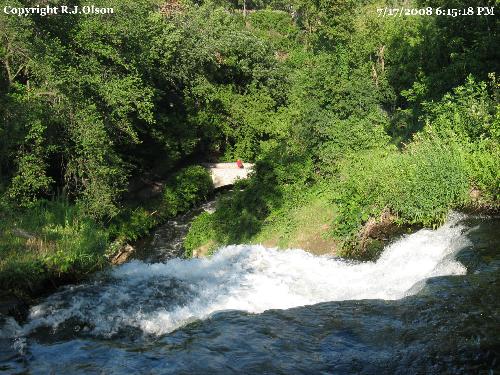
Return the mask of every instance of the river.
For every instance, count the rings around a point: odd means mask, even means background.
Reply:
[[[256,245],[226,246],[209,259],[183,259],[178,256],[179,244],[167,229],[167,237],[157,231],[142,261],[137,259],[97,275],[87,283],[64,287],[31,308],[28,320],[22,325],[7,317],[0,318],[0,373],[67,374],[112,374],[135,373],[158,374],[460,374],[482,373],[493,374],[500,369],[500,218],[476,217],[453,213],[446,224],[436,230],[425,229],[402,237],[386,247],[377,262],[351,262],[329,256],[318,257],[301,250],[280,251]],[[183,234],[184,223],[169,223],[180,227]]]

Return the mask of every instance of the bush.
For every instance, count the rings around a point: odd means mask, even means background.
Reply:
[[[470,180],[473,187],[479,189],[481,196],[481,203],[489,205],[499,205],[500,197],[500,146],[497,142],[485,141],[481,141],[471,146],[472,150],[467,156],[467,166]]]
[[[292,18],[290,16],[287,12],[274,10],[258,10],[260,11],[253,12],[249,14],[249,20],[252,25],[260,30],[270,31],[274,31],[284,35],[288,35],[292,33],[295,29]]]
[[[146,235],[150,230],[159,224],[193,207],[206,199],[213,191],[213,184],[209,172],[204,168],[200,166],[190,166],[181,170],[170,178],[165,187],[161,199],[149,201],[145,204],[124,209],[114,220],[109,229],[110,236],[116,243],[121,244],[130,241],[134,241],[141,237]]]
[[[500,159],[498,141],[500,130],[498,108],[489,94],[485,82],[478,83],[470,76],[464,85],[455,88],[452,93],[445,94],[440,101],[424,103],[424,128],[402,152],[389,149],[358,153],[350,160],[344,162],[340,172],[340,181],[335,187],[334,199],[339,209],[333,233],[352,248],[356,241],[356,235],[369,217],[377,217],[386,209],[396,215],[400,223],[432,226],[442,223],[451,208],[458,208],[470,202],[469,190],[473,187],[480,190],[481,204],[498,205]]]
[[[159,216],[157,211],[147,209],[141,206],[133,208],[125,208],[115,219],[109,228],[110,237],[119,244],[131,241],[134,241],[145,235],[155,226],[161,221],[161,217]]]
[[[497,143],[500,139],[500,122],[498,116],[498,106],[495,106],[495,101],[489,94],[487,90],[487,84],[484,82],[477,83],[473,77],[469,76],[464,85],[456,87],[452,93],[445,94],[441,100],[437,102],[429,102],[422,104],[426,113],[423,116],[427,128],[431,127],[435,133],[436,132],[444,137],[448,137],[452,134],[462,141],[476,142],[482,139],[494,139]],[[495,110],[497,113],[495,117]]]
[[[364,150],[379,148],[387,145],[389,141],[389,137],[385,134],[383,126],[383,118],[374,114],[369,114],[371,115],[361,119],[353,117],[346,120],[333,120],[328,123],[325,132],[327,136],[323,142],[318,146],[318,157],[322,174],[327,175],[337,172],[337,162],[338,162],[354,153]]]
[[[492,205],[498,205],[500,173],[500,150],[499,146],[500,134],[500,106],[495,99],[500,87],[495,81],[495,76],[490,74],[492,95],[488,91],[488,85],[484,82],[477,83],[473,77],[469,76],[464,84],[455,88],[452,93],[445,94],[440,101],[425,103],[423,108],[427,111],[423,117],[426,122],[425,132],[437,133],[442,139],[451,139],[461,147],[465,156],[468,176],[472,187],[480,190],[481,198],[481,204]]]
[[[335,187],[336,194],[334,198],[339,210],[333,232],[336,237],[343,239],[350,248],[355,245],[356,237],[363,224],[370,217],[379,217],[384,210],[389,210],[396,215],[400,223],[432,226],[442,223],[450,209],[462,205],[467,201],[469,184],[466,162],[463,151],[457,144],[444,141],[437,137],[429,137],[416,140],[402,152],[391,150],[381,150],[365,153],[353,160],[344,163],[341,172],[341,180]]]
[[[469,183],[463,149],[456,144],[436,138],[432,138],[414,141],[403,153],[398,155],[393,161],[392,170],[395,174],[387,176],[389,183],[384,184],[379,205],[385,204],[393,211],[397,213],[405,223],[430,226],[443,223],[450,209],[462,205],[467,202]]]
[[[53,183],[52,179],[46,176],[45,171],[46,167],[46,163],[35,156],[31,155],[23,155],[18,162],[18,172],[12,180],[9,192],[10,198],[19,203],[20,206],[29,207],[34,203],[39,195],[47,193],[51,184]]]
[[[206,199],[214,191],[213,183],[209,172],[204,168],[200,166],[191,166],[182,170],[171,179],[165,188],[163,194],[163,202],[165,214],[169,216],[174,216],[181,212],[185,211],[190,208]]]
[[[185,255],[189,257],[193,256],[193,251],[198,248],[214,240],[217,236],[215,228],[214,218],[214,214],[204,212],[193,220],[189,231],[184,241]]]
[[[295,25],[289,13],[283,11],[271,10],[259,10],[249,14],[247,19],[252,27],[252,31],[261,38],[270,42],[279,50],[291,50],[296,44],[295,39],[299,34],[299,30]]]

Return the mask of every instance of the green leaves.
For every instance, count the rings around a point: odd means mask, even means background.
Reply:
[[[163,30],[164,19],[150,19],[149,14],[156,9],[154,2],[144,1],[140,3],[116,2],[116,11],[123,11],[120,17],[95,17],[77,16],[40,19],[35,17],[31,23],[25,18],[1,16],[2,26],[0,36],[8,48],[1,50],[5,69],[24,67],[17,76],[8,72],[9,87],[2,101],[6,105],[1,126],[12,135],[11,142],[2,141],[1,151],[11,153],[0,158],[1,167],[17,164],[9,189],[11,198],[24,205],[48,193],[53,188],[61,188],[84,207],[88,215],[101,219],[117,215],[121,193],[126,187],[129,171],[127,164],[130,148],[143,142],[144,135],[157,120],[154,111],[156,90],[151,81],[151,72],[161,56],[152,55],[149,37]],[[14,52],[18,54],[19,60],[13,60]]]
[[[69,161],[67,165],[65,177],[68,185],[82,194],[77,198],[87,214],[99,219],[115,216],[118,212],[117,201],[127,180],[126,170],[120,158],[113,148],[112,136],[108,132],[95,106],[91,105],[81,109],[75,114],[73,125],[68,129],[74,145],[72,155],[68,157]]]
[[[181,212],[183,212],[206,199],[213,190],[213,184],[209,172],[201,166],[192,166],[183,169],[172,178],[164,189],[163,198],[163,204],[169,217],[174,216]]]
[[[45,125],[44,125],[33,115],[29,116],[25,125],[27,133],[23,142],[23,146],[19,152],[16,160],[17,168],[8,191],[9,197],[17,202],[22,206],[29,206],[33,204],[40,195],[49,193],[49,189],[54,180],[47,175],[48,162],[47,164],[48,149],[45,140],[47,130]]]
[[[206,172],[194,167],[176,173],[172,170],[191,157],[257,161],[256,176],[244,183],[245,190],[220,203],[223,210],[211,216],[218,226],[218,242],[247,240],[258,232],[267,218],[281,214],[284,201],[321,182],[334,181],[324,194],[340,208],[335,230],[340,238],[353,238],[363,223],[388,208],[402,221],[430,225],[440,222],[449,208],[464,203],[467,187],[482,190],[481,199],[490,202],[498,198],[498,142],[500,133],[497,84],[493,74],[488,85],[472,79],[450,91],[472,71],[479,80],[497,69],[497,23],[471,17],[460,21],[445,17],[377,17],[376,8],[383,3],[346,0],[247,0],[249,14],[241,14],[241,1],[184,1],[170,13],[155,0],[98,0],[96,4],[115,8],[114,15],[54,17],[9,17],[0,13],[0,185],[17,204],[32,207],[35,201],[63,192],[86,215],[102,223],[119,221],[124,238],[136,239],[161,220],[188,209],[212,191]],[[157,210],[124,208],[123,195],[130,177],[153,171],[161,177],[172,174]],[[412,143],[399,153],[386,132],[395,144]],[[412,133],[424,129],[411,141]]]
[[[470,184],[463,152],[458,145],[449,143],[445,140],[436,137],[413,142],[404,152],[379,150],[358,153],[356,158],[345,162],[342,166],[338,182],[332,184],[332,188],[341,193],[334,198],[339,213],[334,222],[333,234],[344,241],[347,246],[356,247],[357,236],[369,217],[378,218],[386,210],[397,216],[401,223],[431,226],[443,223],[450,209],[459,207],[467,203]]]
[[[16,201],[22,206],[30,206],[39,198],[41,194],[48,193],[51,185],[53,181],[50,177],[46,176],[47,163],[41,158],[35,154],[24,154],[18,160],[17,173],[11,181],[11,185],[8,192],[10,197]]]
[[[183,245],[186,250],[186,256],[193,256],[193,251],[201,246],[206,244],[214,240],[217,236],[216,228],[216,224],[213,219],[213,214],[207,212],[203,212],[193,220],[189,231],[183,243]]]
[[[60,199],[45,201],[41,200],[31,205],[29,209],[19,210],[12,207],[2,213],[0,226],[0,289],[26,292],[39,293],[41,289],[46,288],[48,283],[56,281],[62,276],[67,280],[77,280],[89,273],[102,268],[105,264],[104,252],[108,243],[108,236],[103,226],[85,217],[79,209],[67,201]],[[19,237],[15,230],[29,234],[30,238]]]
[[[469,76],[464,84],[455,88],[452,93],[445,94],[441,100],[437,102],[426,102],[422,104],[425,111],[423,118],[425,123],[428,123],[427,128],[444,136],[448,136],[453,134],[461,140],[473,142],[482,139],[500,140],[499,133],[500,127],[494,116],[496,110],[494,100],[489,96],[486,83],[482,82],[477,83],[473,77]]]
[[[468,204],[480,204],[484,207],[498,207],[499,184],[498,141],[495,137],[497,127],[494,102],[486,90],[486,83],[477,83],[470,77],[464,85],[458,87],[438,101],[424,104],[426,125],[423,131],[415,135],[413,141],[407,145],[402,152],[388,149],[379,151],[357,152],[352,159],[341,164],[339,182],[334,185],[334,189],[339,192],[334,199],[339,208],[339,215],[335,221],[334,234],[340,238],[354,238],[368,216],[378,218],[384,210],[388,210],[397,216],[402,223],[432,226],[442,223],[450,209],[463,207]]]

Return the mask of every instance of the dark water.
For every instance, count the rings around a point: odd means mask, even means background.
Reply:
[[[190,225],[193,219],[204,211],[213,212],[216,204],[215,198],[200,206],[167,222],[156,229],[139,244],[133,258],[144,260],[150,263],[164,261],[177,257],[183,257],[185,250],[183,246],[183,241],[189,230]]]
[[[402,240],[400,247],[433,245],[436,240],[448,238],[456,249],[434,262],[451,275],[424,278],[398,299],[399,291],[381,291],[387,299],[363,299],[362,288],[350,284],[365,282],[368,295],[377,295],[378,284],[387,280],[399,285],[405,281],[407,255],[388,256],[389,260],[365,265],[344,264],[337,260],[321,259],[300,254],[289,255],[300,263],[299,272],[309,268],[312,275],[303,274],[305,282],[285,279],[284,304],[299,304],[303,295],[288,289],[307,286],[317,300],[337,300],[293,308],[266,310],[264,306],[275,306],[272,301],[264,300],[249,306],[248,311],[267,310],[260,313],[229,310],[202,315],[198,308],[208,305],[231,307],[258,297],[246,283],[268,281],[263,263],[256,263],[254,258],[243,258],[252,264],[251,270],[241,268],[241,258],[232,258],[226,254],[210,262],[176,261],[151,267],[140,263],[123,268],[119,276],[101,275],[90,285],[64,289],[39,307],[26,325],[18,326],[10,320],[3,326],[0,341],[0,373],[67,374],[123,374],[132,373],[161,374],[477,374],[497,374],[500,368],[500,218],[468,218],[452,224],[460,230],[435,234],[429,231],[421,233],[419,238],[432,237],[432,241]],[[185,319],[180,325],[169,320],[182,315],[183,308],[202,319]],[[230,302],[203,293],[217,283],[219,295],[232,295]],[[342,290],[332,292],[331,296],[321,294],[321,288],[334,289],[336,284],[354,298],[344,299]],[[343,273],[334,284],[316,281],[329,278],[321,272]],[[280,254],[273,254],[269,266],[274,272],[284,259]],[[451,257],[465,266],[468,272],[462,275],[449,259]],[[285,265],[292,275],[299,266]],[[128,321],[129,316],[142,316],[143,320]],[[394,274],[387,265],[404,271]],[[161,320],[157,314],[160,307],[165,312]],[[233,280],[235,275],[245,278],[245,282]],[[414,267],[426,268],[428,260]],[[266,254],[261,251],[253,254],[261,258]],[[258,292],[271,288],[265,283]],[[349,283],[341,284],[344,278],[351,278]],[[189,271],[189,280],[181,276]],[[174,328],[162,330],[169,323]],[[233,302],[238,295],[240,303]]]

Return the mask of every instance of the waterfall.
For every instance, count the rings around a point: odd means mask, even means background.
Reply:
[[[118,267],[93,282],[65,288],[31,309],[29,323],[22,328],[27,332],[43,326],[55,328],[69,320],[79,322],[78,326],[92,334],[110,337],[123,329],[138,329],[147,334],[162,335],[195,320],[208,318],[214,312],[225,310],[241,310],[253,313],[259,313],[271,309],[284,309],[330,301],[369,299],[395,300],[418,292],[420,281],[433,276],[466,274],[466,268],[453,258],[453,252],[464,246],[463,227],[457,224],[461,217],[455,213],[446,224],[437,230],[424,229],[403,237],[386,248],[377,262],[353,262],[330,256],[316,256],[299,249],[285,250],[268,249],[258,245],[238,245],[221,248],[213,257],[205,259],[173,259],[163,263],[146,263],[136,260]]]

